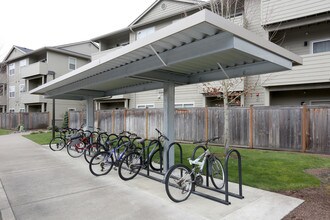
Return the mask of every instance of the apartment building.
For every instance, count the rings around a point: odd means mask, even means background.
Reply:
[[[4,59],[1,73],[0,98],[1,112],[52,112],[53,100],[46,99],[42,96],[29,94],[29,91],[45,83],[80,67],[90,62],[91,58],[91,54],[98,51],[98,46],[94,43],[89,41],[75,43],[62,45],[51,47],[45,47],[35,50],[31,50],[23,47],[13,46],[12,48]],[[77,101],[55,100],[56,112],[55,119],[61,121],[65,111],[76,110],[84,110],[84,103]]]
[[[299,55],[304,58],[304,65],[295,67],[290,71],[259,76],[251,76],[236,80],[232,95],[239,97],[233,103],[240,106],[259,105],[299,105],[303,103],[312,104],[330,104],[330,27],[329,18],[330,6],[330,0],[317,1],[307,0],[241,0],[228,18],[235,23]],[[115,50],[138,40],[149,36],[161,29],[173,23],[206,7],[210,8],[204,1],[186,0],[157,0],[142,14],[126,28],[92,39],[100,45],[100,51],[92,56],[96,59]],[[99,99],[96,105],[97,110],[116,108],[163,108],[163,89],[143,92]],[[208,92],[205,87],[220,87],[222,82],[214,82],[208,85],[202,84],[176,87],[176,93],[175,102],[176,106],[185,108],[192,107],[219,106],[223,104],[221,92],[217,94]]]

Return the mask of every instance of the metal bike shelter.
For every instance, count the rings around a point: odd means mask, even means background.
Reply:
[[[75,100],[86,100],[87,118],[87,126],[94,127],[94,107],[93,102],[94,98],[119,95],[163,88],[164,92],[164,114],[163,129],[164,133],[169,139],[166,145],[174,141],[175,86],[194,84],[218,80],[282,71],[291,69],[293,65],[302,65],[302,59],[298,56],[215,14],[206,9],[178,21],[164,28],[145,38],[134,42],[126,46],[111,52],[69,73],[59,77],[31,91],[32,94],[41,94],[48,98]],[[174,151],[170,151],[169,162],[164,156],[164,167],[173,164]],[[163,152],[168,151],[166,146]]]

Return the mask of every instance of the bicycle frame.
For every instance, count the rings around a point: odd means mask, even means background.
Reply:
[[[210,155],[210,152],[208,148],[204,153],[202,153],[199,157],[194,160],[193,160],[190,158],[188,158],[188,160],[190,164],[191,165],[195,165],[199,166],[200,170],[199,168],[199,173],[202,173],[204,166],[208,156]],[[193,172],[195,171],[195,167],[192,168]],[[200,163],[201,158],[202,160]]]

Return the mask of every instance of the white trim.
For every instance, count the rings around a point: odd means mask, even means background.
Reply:
[[[15,98],[16,94],[16,86],[9,86],[8,91],[8,97],[11,98]],[[11,93],[13,93],[13,96],[11,96]]]
[[[316,43],[326,41],[330,41],[330,38],[325,38],[323,39],[322,37],[321,39],[310,41],[310,54],[317,54],[319,53],[314,53],[314,43]],[[324,52],[321,53],[329,52],[330,52],[330,51],[326,51]]]
[[[27,66],[27,59],[23,59],[19,61],[19,66],[22,67]]]
[[[26,92],[26,84],[25,83],[21,83],[20,85],[19,83],[19,92],[22,93]],[[23,86],[23,90],[22,88]]]
[[[137,103],[136,108],[139,109],[154,108],[155,108],[155,104],[138,104]]]
[[[16,69],[15,65],[16,67],[15,63],[10,63],[8,66],[8,75],[11,76],[15,75],[15,67]],[[13,73],[11,73],[11,70],[13,70]]]
[[[309,101],[310,105],[330,105],[330,99],[326,99],[328,100],[311,100]],[[324,104],[320,103],[322,104],[313,104],[313,102],[325,102]]]
[[[195,107],[195,103],[193,102],[178,102],[180,103],[175,103],[175,108],[190,108]],[[188,106],[188,107],[185,105],[191,105],[193,106]],[[179,106],[180,105],[182,106]]]
[[[68,68],[69,70],[73,70],[77,69],[77,59],[73,57],[68,57]],[[73,64],[75,65],[75,68],[73,69],[70,68],[70,65]],[[71,61],[74,61],[74,63],[69,62]]]

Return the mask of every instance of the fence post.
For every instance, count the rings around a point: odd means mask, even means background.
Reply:
[[[250,105],[249,112],[249,148],[253,149],[253,107],[254,106]]]
[[[127,126],[126,125],[127,111],[127,109],[125,109],[124,112],[124,124],[123,125],[124,129],[122,130],[126,131]]]
[[[145,127],[146,129],[145,138],[148,139],[149,123],[149,116],[148,109],[146,109],[145,112],[146,117],[145,120],[146,122]]]
[[[113,109],[112,112],[112,133],[114,133],[115,127],[115,122],[114,117],[115,119],[115,113]]]
[[[302,152],[306,152],[306,151],[308,147],[308,112],[307,105],[305,104],[303,104],[302,113],[302,144]]]
[[[204,108],[205,114],[205,126],[204,124],[205,130],[205,140],[209,139],[208,138],[208,108],[206,107]]]
[[[98,111],[96,111],[96,128],[100,128],[99,122],[100,112]]]

